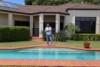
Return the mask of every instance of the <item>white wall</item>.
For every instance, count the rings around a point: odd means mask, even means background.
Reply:
[[[100,17],[100,10],[71,10],[67,11],[71,14],[67,17],[67,22],[70,23],[74,23],[75,25],[75,17],[97,17],[95,18]],[[99,24],[99,27],[96,27],[96,34],[100,34],[100,26]],[[100,20],[100,18],[98,22],[96,19],[96,24],[98,24],[99,23],[100,24]],[[66,22],[66,24],[67,24],[67,23]],[[96,25],[96,26],[97,26],[97,25]]]
[[[44,18],[44,22],[55,22],[55,16],[49,15],[51,16],[46,16],[45,14]]]
[[[44,15],[44,22],[55,22],[56,20],[56,14],[54,15]],[[63,22],[64,22],[64,20],[63,16],[60,16],[60,21]]]
[[[13,17],[15,22],[15,20],[20,21],[29,21],[29,16],[18,15],[14,15]]]
[[[16,20],[17,21],[30,21],[29,18],[29,16],[19,15],[17,15],[13,14],[13,26]]]
[[[8,14],[0,13],[0,26],[7,26],[8,24]]]

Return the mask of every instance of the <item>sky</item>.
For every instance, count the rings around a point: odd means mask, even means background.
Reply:
[[[24,4],[24,0],[4,0],[4,1],[16,3],[20,4]]]

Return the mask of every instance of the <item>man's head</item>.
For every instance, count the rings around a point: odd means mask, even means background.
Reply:
[[[47,24],[47,28],[48,27],[51,25]]]

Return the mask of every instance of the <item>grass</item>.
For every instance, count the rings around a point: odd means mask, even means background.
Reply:
[[[42,42],[38,42],[26,41],[20,41],[16,42],[4,42],[0,43],[0,46],[5,46],[3,47],[10,46],[10,47],[17,46],[21,46],[34,45],[38,45],[42,44]]]
[[[6,47],[6,46],[10,47],[9,46],[11,47],[16,46],[21,46],[34,45],[38,45],[43,44],[43,42],[39,42],[25,41],[19,41],[17,42],[4,42],[0,43],[0,46]],[[54,44],[61,44],[66,46],[70,46],[81,47],[85,47],[83,45],[84,41],[69,41],[69,40],[65,42],[54,42]],[[91,43],[91,47],[94,48],[100,48],[100,41],[87,41]]]
[[[84,41],[68,41],[64,42],[53,42],[56,44],[62,44],[68,46],[69,46],[82,47],[83,47],[83,45]],[[90,42],[92,48],[100,48],[100,41],[87,41]]]

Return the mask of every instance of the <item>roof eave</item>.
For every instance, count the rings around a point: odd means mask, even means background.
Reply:
[[[15,13],[24,14],[31,15],[36,14],[45,13],[43,14],[49,13],[56,14],[54,13],[59,14],[70,15],[69,13],[57,12],[41,12],[29,13],[22,12],[12,11],[4,10],[0,10],[0,11],[7,12]]]
[[[70,15],[69,13],[57,12],[38,12],[34,13],[30,13],[33,14],[41,14],[39,13],[47,14],[45,13],[50,14],[59,14]]]

